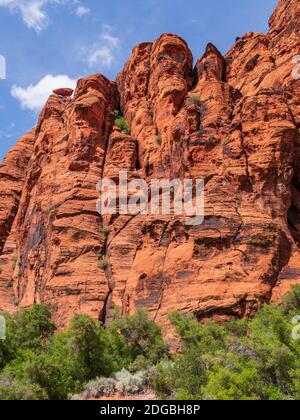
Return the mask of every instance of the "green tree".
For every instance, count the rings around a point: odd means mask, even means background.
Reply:
[[[254,364],[262,377],[265,383],[275,386],[284,394],[288,394],[293,392],[291,372],[297,367],[300,354],[297,343],[292,338],[292,327],[291,320],[283,315],[282,308],[271,305],[265,305],[249,323],[249,331],[248,336],[242,341],[248,349]]]
[[[28,309],[22,309],[18,311],[13,315],[5,314],[6,322],[6,340],[0,341],[0,369],[4,367],[9,362],[17,357],[20,352],[27,349],[34,350],[38,350],[43,346],[45,341],[55,332],[55,326],[51,321],[51,313],[48,307],[44,305],[34,305]]]
[[[295,285],[290,293],[289,293],[284,297],[283,308],[286,314],[292,314],[299,315],[300,313],[300,285],[296,285],[296,287]]]
[[[49,342],[46,350],[37,356],[26,362],[23,368],[26,378],[33,382],[38,384],[45,390],[51,399],[66,399],[68,395],[79,391],[84,383],[98,376],[105,375],[112,373],[108,346],[104,330],[101,325],[86,315],[75,315],[70,323],[69,329],[65,332],[61,333],[55,337]]]
[[[223,326],[219,325],[212,321],[205,323],[199,323],[192,315],[175,312],[170,314],[170,319],[181,339],[184,346],[187,348],[194,346],[203,353],[207,351],[215,351],[226,346],[225,341],[227,334],[225,329]]]
[[[298,292],[294,290],[285,300],[285,306],[265,305],[256,315],[253,319],[232,321],[221,324],[217,324],[211,321],[206,323],[199,323],[189,315],[175,313],[171,315],[171,320],[180,336],[183,348],[181,352],[173,357],[173,363],[169,365],[158,365],[153,381],[153,386],[160,396],[164,398],[195,399],[215,399],[234,400],[257,399],[262,400],[299,399],[300,359],[300,343],[292,338],[292,325],[291,320],[297,306]],[[287,301],[289,305],[289,310],[286,306]]]
[[[81,387],[85,380],[84,372],[81,366],[77,363],[76,356],[73,352],[71,347],[69,344],[69,335],[64,333],[57,336],[47,350],[27,360],[23,364],[23,379],[39,385],[43,389],[44,389],[51,400],[57,400],[66,399],[68,395],[77,392]]]
[[[136,314],[129,316],[121,317],[118,312],[115,314],[115,318],[108,328],[108,334],[110,338],[110,342],[114,358],[117,362],[116,370],[119,370],[133,363],[138,357],[141,364],[144,362],[144,367],[150,364],[156,364],[160,359],[168,354],[168,347],[163,338],[159,326],[154,322],[150,320],[147,312],[141,308],[137,308]]]
[[[109,352],[106,334],[101,324],[95,321],[87,315],[75,315],[70,324],[69,331],[70,341],[69,343],[76,355],[77,363],[84,369],[86,378],[91,379],[95,378],[97,376],[111,373],[111,369],[109,360]]]

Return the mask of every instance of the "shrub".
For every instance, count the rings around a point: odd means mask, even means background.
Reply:
[[[158,134],[156,138],[156,141],[158,145],[161,145],[162,143],[162,138],[161,134]]]
[[[140,371],[147,371],[145,370],[149,369],[149,360],[143,355],[138,355],[134,361],[130,364],[128,368],[131,373],[137,372]]]
[[[147,384],[147,378],[145,372],[137,372],[133,374],[124,368],[123,370],[115,374],[114,377],[116,381],[116,389],[123,395],[131,395],[136,394],[142,392]]]
[[[7,339],[0,342],[0,368],[5,376],[10,379],[9,383],[34,385],[36,392],[41,389],[40,400],[48,397],[52,400],[61,400],[73,395],[72,399],[81,398],[86,398],[92,395],[109,394],[114,392],[116,379],[112,378],[106,379],[114,372],[130,365],[139,355],[141,359],[137,362],[136,367],[149,364],[161,354],[163,341],[158,327],[153,322],[148,320],[148,315],[127,317],[123,320],[115,319],[113,328],[106,332],[100,323],[85,315],[75,315],[71,321],[68,330],[54,336],[54,327],[50,320],[51,313],[45,305],[34,305],[31,309],[21,310],[11,316],[7,315]],[[123,393],[138,392],[145,380],[141,373],[137,374],[133,373],[128,376],[119,374],[121,382],[119,386]],[[6,389],[1,394],[2,400],[11,397]],[[87,381],[86,393],[76,395]],[[16,399],[24,399],[23,394],[14,392]],[[0,389],[6,387],[7,378],[3,383],[0,379]]]
[[[210,321],[206,324],[202,324],[200,323],[190,315],[175,312],[170,315],[170,319],[186,348],[190,348],[195,347],[202,352],[215,351],[222,349],[226,347],[226,332],[223,326],[219,326],[214,321]]]
[[[99,262],[99,268],[104,269],[102,270],[106,270],[107,269],[109,265],[108,261],[104,258],[102,258]]]
[[[31,309],[19,310],[15,315],[5,315],[7,328],[5,341],[0,340],[0,399],[65,399],[72,395],[71,399],[86,399],[112,395],[116,390],[125,395],[143,392],[150,384],[162,399],[203,400],[267,400],[300,399],[300,343],[291,335],[294,325],[291,321],[295,314],[299,314],[300,287],[296,286],[285,298],[282,306],[264,305],[252,319],[234,320],[219,325],[214,322],[200,323],[190,315],[173,313],[170,318],[181,340],[181,351],[171,356],[161,334],[160,328],[151,320],[146,312],[139,308],[136,314],[122,318],[117,310],[109,327],[105,330],[100,323],[85,315],[77,315],[72,319],[68,330],[54,336],[54,330],[49,309],[42,305],[34,305]]]
[[[247,368],[247,366],[239,363],[235,355],[231,354],[227,355],[228,356],[223,355],[223,360],[227,360],[231,358],[231,368],[215,362],[212,369],[208,374],[208,381],[206,385],[202,390],[203,398],[210,400],[259,400],[263,398],[264,394],[263,388],[264,387],[259,374],[257,370],[251,366],[251,362]]]
[[[266,304],[251,320],[244,320],[232,321],[219,325],[211,321],[206,324],[200,324],[190,316],[176,313],[172,314],[171,320],[181,338],[183,346],[182,352],[173,356],[173,364],[165,365],[161,363],[156,367],[156,373],[152,379],[152,385],[157,393],[162,398],[218,400],[241,400],[248,399],[269,400],[298,399],[300,389],[299,385],[300,371],[298,367],[298,362],[300,355],[300,346],[298,340],[293,340],[291,332],[293,327],[291,320],[293,316],[298,310],[299,288],[295,289],[285,299],[285,304],[281,307]]]
[[[75,395],[70,394],[68,397],[68,400],[73,401],[85,401],[86,399],[83,394],[73,394]]]
[[[114,374],[113,377],[99,377],[87,383],[80,394],[75,395],[70,398],[74,399],[85,400],[93,398],[108,397],[112,396],[116,391],[120,392],[123,396],[131,395],[143,392],[148,383],[148,378],[146,372],[137,372],[133,374],[124,368],[123,370]]]
[[[77,394],[71,395],[71,393],[68,397],[69,400],[74,401],[83,401],[87,399],[83,397],[85,396],[81,393],[82,394]]]
[[[0,400],[48,400],[47,393],[39,385],[35,384],[22,383],[17,381],[12,381],[10,385],[6,387],[0,386]]]
[[[291,313],[291,314],[295,313],[296,315],[300,313],[300,285],[297,285],[293,287],[292,291],[285,296],[284,299],[283,310],[284,308],[285,313]]]
[[[191,105],[193,104],[199,106],[201,105],[201,101],[199,96],[193,95],[195,96],[192,96],[186,99],[185,104],[187,105]]]
[[[252,236],[250,240],[248,241],[248,245],[250,246],[262,248],[267,248],[265,249],[272,247],[275,241],[276,237],[277,236],[273,235],[259,233],[257,234]]]
[[[226,147],[229,143],[231,141],[228,139],[224,140],[221,142],[222,147]]]
[[[148,314],[145,310],[138,308],[136,313],[132,316],[122,317],[116,312],[115,317],[108,329],[108,333],[111,341],[112,351],[115,351],[114,360],[119,361],[117,365],[119,369],[128,366],[134,362],[138,356],[143,356],[145,359],[145,367],[147,365],[156,364],[160,359],[168,354],[168,347],[163,339],[160,328],[156,323],[150,320]]]
[[[13,280],[11,279],[7,281],[6,286],[8,288],[12,288],[13,286]]]
[[[108,236],[109,232],[109,229],[105,227],[101,227],[99,230],[101,234],[102,233],[104,236]]]
[[[150,381],[152,387],[155,391],[158,396],[162,399],[167,399],[171,397],[174,393],[173,370],[174,366],[174,362],[166,362],[164,361],[160,363],[155,367],[155,371]]]
[[[14,254],[13,257],[12,269],[14,270],[16,268],[18,260],[18,258],[17,254]]]
[[[124,134],[130,135],[131,133],[131,126],[129,122],[122,116],[120,115],[119,111],[115,111],[115,125],[119,127]]]
[[[98,398],[104,396],[108,397],[114,394],[116,387],[116,381],[112,378],[101,377],[94,380],[93,380],[86,384],[81,395],[82,395],[83,399]]]

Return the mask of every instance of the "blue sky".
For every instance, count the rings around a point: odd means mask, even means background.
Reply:
[[[127,0],[0,0],[0,55],[4,56],[6,61],[6,80],[0,80],[0,159],[15,142],[19,136],[35,125],[38,113],[42,103],[53,88],[59,85],[72,86],[77,78],[100,71],[112,80],[122,68],[135,44],[145,41],[152,41],[162,33],[167,32],[175,33],[181,36],[188,42],[196,60],[203,52],[207,43],[212,42],[224,53],[229,49],[237,37],[248,31],[259,31],[266,32],[268,28],[268,19],[277,4],[277,0]]]

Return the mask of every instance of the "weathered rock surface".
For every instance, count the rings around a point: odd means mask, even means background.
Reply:
[[[53,93],[57,95],[62,96],[71,97],[73,95],[74,91],[73,89],[67,88],[61,88],[53,90]]]
[[[300,81],[292,78],[292,58],[300,53],[300,13],[298,0],[281,0],[270,20],[269,34],[249,33],[238,39],[225,57],[211,43],[193,69],[193,57],[185,41],[176,35],[165,34],[153,43],[144,43],[134,48],[132,55],[114,83],[98,74],[79,81],[73,98],[70,89],[56,89],[45,105],[35,130],[22,138],[8,154],[0,171],[0,242],[2,254],[0,258],[0,309],[12,310],[17,306],[25,307],[36,302],[46,302],[54,309],[56,323],[63,327],[75,312],[83,312],[109,323],[114,306],[121,306],[123,314],[134,312],[137,305],[144,305],[161,325],[167,326],[167,315],[174,310],[191,312],[200,319],[250,316],[264,302],[279,301],[292,284],[300,282]],[[126,170],[130,179],[140,178],[148,182],[153,178],[195,178],[205,180],[205,219],[201,226],[188,226],[183,217],[151,215],[117,215],[101,217],[95,208],[98,195],[96,184],[103,177],[116,179],[120,170]],[[131,135],[124,134],[114,124],[114,110],[119,108],[131,125]],[[107,269],[101,269],[98,263],[104,257],[108,263]]]

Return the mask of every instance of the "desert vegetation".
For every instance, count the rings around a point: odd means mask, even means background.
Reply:
[[[186,99],[185,104],[187,106],[191,105],[195,105],[200,106],[201,104],[201,100],[199,96],[195,95],[192,96]]]
[[[129,135],[131,134],[131,127],[130,122],[125,119],[118,110],[114,112],[115,117],[115,121],[114,122],[116,126],[120,129],[121,129],[122,133]]]
[[[177,313],[170,314],[170,319],[181,341],[181,351],[172,355],[158,325],[149,319],[148,313],[139,308],[134,315],[122,317],[117,309],[108,328],[85,315],[75,315],[66,331],[57,333],[48,306],[35,305],[31,308],[18,310],[14,315],[5,314],[7,327],[6,340],[0,341],[0,400],[85,399],[107,397],[115,394],[128,395],[139,393],[151,388],[160,399],[207,400],[300,400],[300,342],[295,335],[295,323],[291,321],[300,313],[300,287],[296,287],[286,296],[282,306],[264,305],[252,319],[241,319],[217,324],[212,321],[200,323],[191,316]]]

